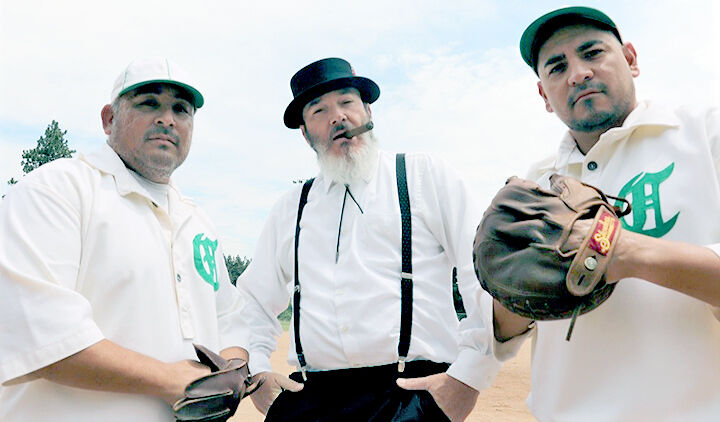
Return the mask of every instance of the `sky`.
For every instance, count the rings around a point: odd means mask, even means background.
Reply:
[[[138,57],[163,56],[176,61],[193,74],[206,102],[196,115],[191,156],[172,176],[175,183],[210,215],[217,227],[225,253],[250,257],[272,204],[298,180],[317,175],[316,157],[297,130],[286,129],[281,118],[292,97],[288,81],[297,70],[322,57],[343,57],[351,63],[358,75],[372,78],[381,88],[380,98],[372,105],[375,133],[383,149],[400,152],[427,152],[448,162],[466,181],[484,208],[510,175],[523,176],[532,162],[553,154],[565,129],[554,115],[547,113],[537,92],[535,75],[519,56],[518,43],[524,28],[538,16],[561,6],[582,5],[600,8],[616,22],[624,39],[635,46],[641,71],[636,83],[639,98],[679,104],[720,104],[719,7],[711,0],[611,0],[574,3],[555,1],[484,0],[256,1],[125,0],[121,2],[86,1],[0,0],[0,195],[11,189],[4,183],[12,177],[21,179],[21,150],[33,148],[51,120],[58,121],[73,149],[88,153],[106,141],[99,112],[109,99],[113,81],[129,62]]]

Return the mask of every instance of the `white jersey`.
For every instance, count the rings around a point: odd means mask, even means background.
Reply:
[[[607,422],[667,421],[704,422],[720,420],[720,323],[707,303],[643,280],[630,278],[621,280],[608,300],[593,311],[578,317],[571,340],[565,341],[569,320],[538,322],[533,339],[531,391],[528,404],[538,421]],[[720,112],[716,109],[692,110],[669,110],[653,104],[641,103],[628,117],[622,126],[605,132],[587,155],[582,155],[568,133],[563,140],[556,157],[536,165],[527,177],[548,188],[548,177],[554,173],[572,176],[599,188],[608,194],[626,198],[633,205],[632,213],[622,219],[624,228],[651,236],[708,246],[718,252],[720,248]],[[516,350],[520,339],[496,345],[496,353],[503,359]]]
[[[56,160],[32,172],[10,190],[0,207],[0,383],[16,378],[67,357],[103,339],[107,339],[124,347],[166,362],[196,358],[191,343],[200,343],[216,351],[231,346],[246,346],[240,330],[242,319],[238,312],[241,298],[230,283],[216,232],[206,215],[171,184],[167,190],[167,207],[158,204],[129,172],[112,149],[106,145],[99,152],[78,158]],[[74,389],[41,379],[11,387],[0,388],[0,421],[172,421],[169,405],[156,398]]]

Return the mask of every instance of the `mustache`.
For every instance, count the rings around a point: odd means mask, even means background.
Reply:
[[[172,138],[175,143],[179,143],[180,139],[178,135],[166,128],[162,126],[157,126],[145,132],[145,138],[148,139],[156,135],[163,135]]]
[[[568,104],[571,108],[578,100],[580,96],[587,94],[587,90],[595,91],[603,93],[607,92],[607,87],[604,83],[598,82],[596,83],[586,82],[575,87],[568,98]]]

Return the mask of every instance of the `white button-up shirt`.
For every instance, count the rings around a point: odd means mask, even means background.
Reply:
[[[398,362],[401,306],[401,219],[396,182],[395,155],[381,151],[376,172],[369,181],[351,184],[349,188],[359,205],[347,196],[341,227],[340,220],[346,186],[329,182],[321,176],[314,182],[302,215],[298,255],[301,292],[300,319],[300,337],[309,370],[328,370],[380,365]],[[448,374],[478,389],[488,386],[500,366],[489,349],[491,332],[479,316],[475,299],[480,288],[472,266],[472,242],[482,211],[470,197],[464,183],[446,165],[425,155],[409,154],[407,158],[407,178],[412,219],[413,313],[411,341],[408,360],[422,359],[452,363]],[[300,191],[299,187],[284,196],[273,208],[259,240],[253,261],[238,280],[238,287],[248,298],[245,311],[251,329],[250,364],[253,373],[270,370],[269,357],[280,329],[275,316],[287,307],[294,278],[294,235]],[[451,271],[458,266],[458,283],[469,316],[459,324],[453,305]],[[297,366],[296,351],[292,340],[287,361]]]
[[[168,210],[159,206],[131,174],[111,148],[105,144],[102,149],[90,155],[48,163],[29,174],[0,201],[0,383],[26,374],[65,358],[105,338],[131,350],[168,362],[195,358],[192,342],[199,343],[217,351],[230,346],[244,346],[239,294],[230,284],[217,234],[206,215],[171,184],[168,190]],[[70,388],[43,379],[0,389],[0,421],[172,421],[170,407],[159,399]]]
[[[607,301],[591,312],[578,317],[571,340],[565,341],[569,320],[537,322],[533,349],[531,392],[527,403],[538,421],[633,421],[703,422],[720,420],[720,323],[707,303],[643,280],[628,278],[620,281]],[[548,188],[551,173],[570,175],[599,188],[609,195],[622,194],[635,205],[631,214],[623,218],[627,229],[661,235],[664,239],[707,245],[718,253],[720,246],[720,110],[703,108],[668,109],[653,103],[641,103],[627,118],[622,126],[608,130],[586,155],[581,154],[569,133],[562,141],[555,157],[540,163],[531,170],[529,178]],[[495,347],[499,358],[505,359],[516,351],[522,338]]]

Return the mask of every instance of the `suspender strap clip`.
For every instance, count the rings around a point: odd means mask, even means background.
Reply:
[[[305,367],[304,365],[300,367],[301,374],[303,379],[303,381],[307,381],[307,372],[306,365]]]
[[[406,360],[406,357],[400,357],[398,361],[398,372],[400,372],[400,373],[404,372]]]

